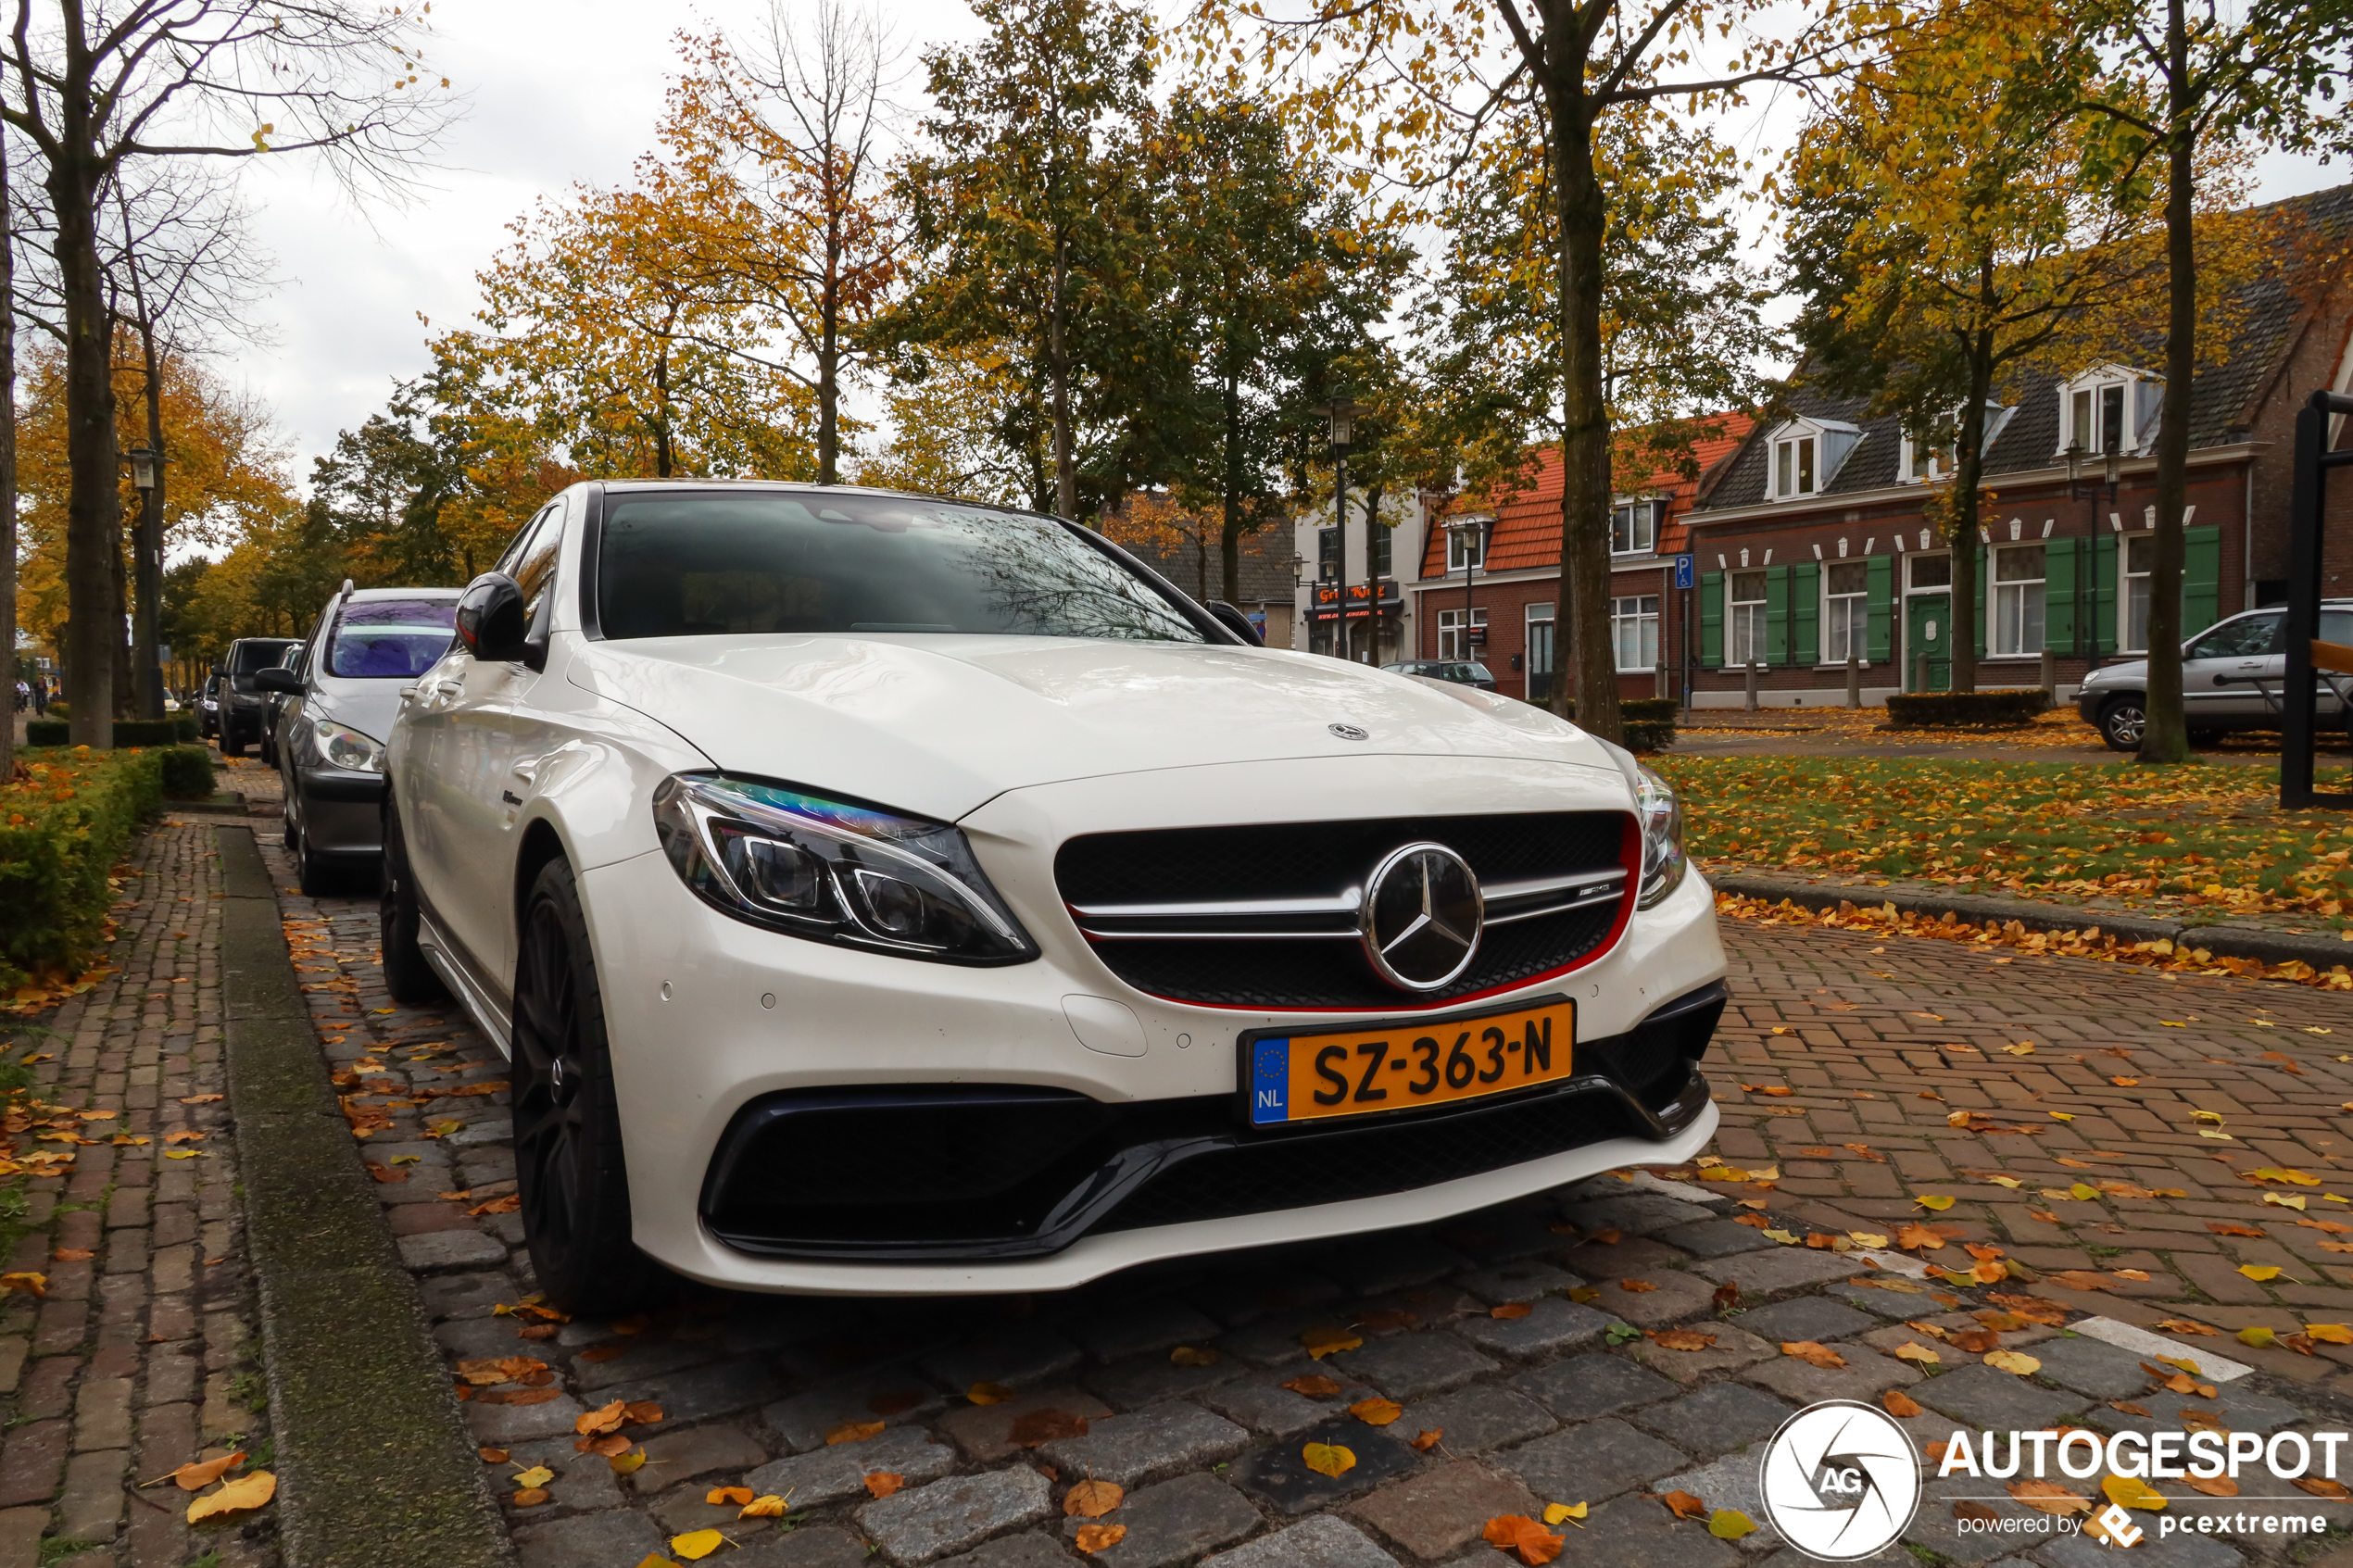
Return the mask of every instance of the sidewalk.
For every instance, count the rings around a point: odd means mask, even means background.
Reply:
[[[9,1244],[5,1268],[46,1274],[46,1299],[10,1295],[0,1313],[0,1393],[6,1393],[8,1433],[0,1447],[0,1568],[54,1564],[173,1568],[209,1549],[222,1568],[259,1568],[279,1561],[267,1523],[248,1536],[250,1517],[191,1529],[182,1519],[191,1496],[173,1486],[135,1487],[188,1461],[245,1449],[266,1470],[272,1448],[253,1340],[251,1286],[235,1202],[236,1156],[226,1128],[218,961],[222,885],[208,826],[165,825],[141,842],[124,882],[109,974],[43,1019],[32,1047],[44,1099],[87,1112],[69,1175],[28,1178],[22,1216],[0,1215]],[[28,1032],[0,1024],[0,1037]]]

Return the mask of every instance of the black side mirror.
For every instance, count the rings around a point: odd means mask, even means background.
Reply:
[[[1224,600],[1213,600],[1206,607],[1220,623],[1241,638],[1246,646],[1265,646],[1264,639],[1255,627],[1238,608]]]
[[[302,678],[294,671],[283,666],[264,668],[255,673],[254,680],[258,689],[292,695],[300,693],[304,687]]]
[[[492,571],[475,578],[460,597],[455,614],[455,632],[458,642],[473,659],[490,662],[518,661],[524,658],[527,627],[523,594],[515,581],[505,574]]]

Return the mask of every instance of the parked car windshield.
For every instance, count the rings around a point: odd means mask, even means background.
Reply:
[[[413,678],[427,670],[446,653],[453,634],[456,602],[448,599],[385,600],[351,601],[344,606],[330,635],[325,671],[338,678]]]
[[[261,669],[275,666],[282,663],[287,652],[296,645],[292,640],[243,640],[233,650],[231,671],[232,675],[249,675]]]
[[[1111,557],[1049,520],[911,497],[748,493],[623,494],[608,497],[597,577],[600,627],[609,639],[774,633],[939,633],[1200,642],[1207,639],[1172,603]]]

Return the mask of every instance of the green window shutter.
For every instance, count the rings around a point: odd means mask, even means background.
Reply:
[[[1811,667],[1819,664],[1819,588],[1820,568],[1817,562],[1800,562],[1793,568],[1792,596],[1794,628],[1794,662],[1801,667]]]
[[[1707,668],[1720,668],[1724,662],[1725,574],[1720,571],[1702,573],[1700,583],[1701,663]]]
[[[2077,617],[2078,555],[2081,539],[2056,539],[2045,544],[2045,647],[2062,654],[2077,652]]]
[[[2118,536],[2112,532],[2096,533],[2093,540],[2092,563],[2093,583],[2090,596],[2094,611],[2093,651],[2103,656],[2118,652]]]
[[[1768,568],[1767,583],[1767,635],[1764,663],[1768,666],[1788,664],[1790,652],[1790,604],[1792,567]]]
[[[2184,530],[2184,567],[2183,582],[2183,633],[2185,638],[2212,626],[2220,617],[2221,531],[2219,525],[2204,525]]]
[[[1868,559],[1867,641],[1866,657],[1870,663],[1881,663],[1890,659],[1894,597],[1893,590],[1894,562],[1890,558],[1873,557]]]

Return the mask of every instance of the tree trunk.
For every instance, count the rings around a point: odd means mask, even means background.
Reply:
[[[1991,332],[1969,333],[1967,351],[1969,369],[1968,400],[1962,410],[1956,442],[1957,464],[1947,532],[1951,553],[1950,606],[1947,621],[1949,672],[1948,688],[1956,693],[1976,691],[1977,569],[1986,405],[1991,394],[1993,365]]]
[[[1228,603],[1239,603],[1239,543],[1242,528],[1240,498],[1243,461],[1240,403],[1238,376],[1232,371],[1230,354],[1223,388],[1223,433],[1224,437],[1223,507],[1221,535],[1222,597]]]
[[[668,348],[666,343],[657,355],[655,368],[655,383],[658,398],[654,429],[657,478],[671,478],[673,462],[668,375]]]
[[[68,506],[66,580],[69,617],[65,674],[71,743],[103,749],[111,746],[116,677],[123,640],[114,585],[120,568],[120,523],[109,337],[110,325],[95,231],[95,203],[102,172],[90,150],[96,132],[84,83],[82,91],[60,93],[60,145],[44,180],[57,224],[53,244],[65,305],[67,443],[70,479]]]
[[[818,358],[818,483],[822,485],[838,484],[838,424],[841,293],[840,203],[836,194],[830,167],[827,180],[828,233],[824,291],[821,302],[821,338]]]
[[[2167,382],[2161,405],[2158,454],[2155,560],[2151,573],[2145,732],[2136,760],[2147,763],[2180,763],[2190,759],[2182,687],[2182,584],[2185,548],[2183,521],[2186,490],[2191,383],[2196,362],[2196,282],[2193,222],[2195,128],[2183,0],[2169,0],[2167,31],[2168,142],[2167,245],[2169,272],[2169,317],[2166,353]]]
[[[13,224],[0,217],[0,654],[5,654],[5,678],[0,678],[8,704],[8,722],[0,729],[0,783],[14,777],[15,688],[19,678],[17,578],[17,501],[15,470],[15,372]],[[0,127],[0,215],[7,215],[11,210],[6,131]],[[27,717],[33,711],[28,699]]]
[[[1051,288],[1049,339],[1053,458],[1055,470],[1056,510],[1065,518],[1076,520],[1078,513],[1068,391],[1070,369],[1066,345],[1067,239],[1057,236]]]
[[[1560,320],[1563,391],[1561,592],[1576,673],[1573,692],[1562,682],[1551,697],[1553,711],[1567,716],[1574,696],[1580,728],[1611,743],[1622,741],[1610,614],[1609,514],[1613,498],[1608,420],[1602,363],[1603,248],[1608,206],[1592,156],[1591,129],[1581,88],[1582,62],[1554,62],[1554,74],[1569,82],[1549,91],[1560,240]]]

